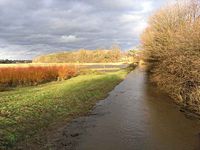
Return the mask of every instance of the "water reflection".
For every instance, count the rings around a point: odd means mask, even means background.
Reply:
[[[145,72],[137,68],[134,72],[130,73],[126,79],[110,93],[110,96],[105,101],[101,101],[93,112],[100,115],[89,117],[86,123],[88,126],[85,133],[80,137],[80,141],[77,149],[84,150],[155,150],[200,150],[198,134],[200,130],[200,123],[196,120],[190,120],[185,118],[184,114],[179,111],[177,107],[173,104],[170,98],[151,85],[147,81]],[[91,127],[90,124],[96,125]]]

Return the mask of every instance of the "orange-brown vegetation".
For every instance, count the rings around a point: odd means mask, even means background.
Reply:
[[[4,67],[0,68],[0,86],[22,86],[35,85],[55,80],[60,80],[67,79],[76,75],[77,73],[77,71],[75,67],[64,65],[66,66],[40,66],[20,67]]]
[[[111,50],[84,50],[84,49],[76,51],[72,51],[56,53],[40,56],[39,56],[34,59],[33,60],[34,63],[78,63],[76,62],[81,63],[113,63],[117,62],[128,61],[128,57],[129,58],[127,53],[121,51],[119,47],[115,46],[113,46]]]
[[[198,113],[200,113],[200,0],[183,0],[176,3],[177,4],[170,5],[163,8],[158,11],[150,18],[149,22],[149,26],[143,34],[142,37],[142,43],[145,54],[146,59],[151,63],[150,74],[150,80],[155,83],[169,94],[177,103],[181,104],[186,108],[191,111]]]

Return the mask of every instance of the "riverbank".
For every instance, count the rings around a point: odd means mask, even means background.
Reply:
[[[53,82],[33,87],[17,88],[11,91],[0,92],[0,127],[1,125],[0,132],[0,148],[2,149],[14,146],[18,142],[28,138],[37,133],[42,129],[47,128],[51,124],[56,122],[69,121],[74,118],[88,113],[91,108],[93,107],[97,100],[103,99],[107,96],[108,92],[112,90],[119,82],[123,80],[130,70],[131,69],[123,69],[117,72],[109,73],[102,73],[82,75],[65,81],[57,82]]]
[[[157,11],[150,17],[149,22],[149,26],[144,32],[141,37],[142,44],[142,48],[144,51],[144,59],[148,60],[151,66],[150,71],[150,78],[151,82],[155,83],[158,87],[167,93],[175,102],[181,106],[186,110],[197,115],[200,115],[200,58],[200,44],[199,46],[200,40],[199,36],[200,34],[200,5],[199,1],[178,1],[172,4],[168,5]],[[185,17],[187,16],[194,16],[192,17]]]
[[[30,144],[19,146],[19,150],[27,149],[36,150],[115,150],[139,150],[200,150],[199,139],[200,124],[199,120],[193,119],[188,119],[183,113],[179,111],[179,107],[175,106],[172,99],[156,87],[152,85],[147,81],[146,72],[137,67],[136,69],[129,74],[123,81],[114,88],[105,99],[97,103],[92,111],[88,115],[74,119],[68,124],[64,123],[59,126],[56,126],[56,130],[48,130],[45,143],[40,143],[43,137],[39,136],[37,140]],[[44,132],[41,132],[43,136]]]
[[[127,76],[109,95],[106,99],[98,103],[95,108],[88,117],[77,119],[67,126],[65,126],[60,134],[54,137],[53,141],[49,142],[50,148],[57,150],[63,149],[78,150],[152,150],[200,150],[199,139],[200,123],[198,119],[188,119],[183,113],[179,111],[179,107],[175,106],[172,99],[156,87],[149,83],[147,79],[146,73],[142,68],[137,68]],[[72,137],[75,133],[77,137]]]

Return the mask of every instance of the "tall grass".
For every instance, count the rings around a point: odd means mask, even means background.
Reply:
[[[67,79],[76,75],[77,73],[77,71],[75,67],[71,66],[32,66],[28,67],[6,67],[0,68],[0,86],[6,87],[21,86],[35,85],[51,81],[56,80],[62,80]]]

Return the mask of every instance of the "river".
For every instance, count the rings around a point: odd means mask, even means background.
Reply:
[[[76,119],[67,127],[62,132],[67,138],[57,139],[57,143],[54,148],[58,149],[94,150],[200,150],[200,124],[198,120],[193,118],[189,118],[183,113],[179,111],[179,107],[175,105],[169,97],[150,84],[146,80],[146,73],[137,68],[127,76],[127,78],[116,87],[109,95],[106,99],[99,102],[89,116]]]

